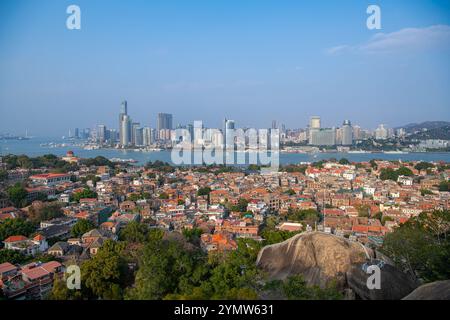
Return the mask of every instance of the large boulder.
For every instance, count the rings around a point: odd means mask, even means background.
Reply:
[[[282,280],[292,275],[296,275],[301,274],[309,285],[318,285],[323,287],[333,281],[342,290],[346,285],[346,274],[353,265],[359,265],[372,258],[374,253],[369,249],[358,243],[350,241],[344,238],[328,234],[317,232],[299,234],[281,243],[267,246],[260,251],[257,260],[257,266],[265,270],[271,280]]]
[[[367,280],[374,274],[371,272],[367,273],[363,267],[368,267],[369,265],[376,264],[375,261],[369,262],[364,265],[354,265],[347,273],[347,286],[352,289],[359,298],[365,300],[399,300],[412,291],[417,287],[417,283],[413,279],[390,264],[379,264],[380,270],[380,289],[370,289],[367,285]]]
[[[446,280],[442,281],[439,281],[422,285],[405,297],[404,296],[403,300],[450,300],[450,280]]]

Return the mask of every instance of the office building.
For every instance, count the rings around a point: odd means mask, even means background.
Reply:
[[[131,122],[131,118],[127,115],[123,115],[122,118],[120,129],[120,145],[123,146],[129,146],[131,143],[131,135],[132,137],[131,129],[132,125]]]
[[[146,146],[151,146],[153,144],[152,129],[149,127],[144,127],[143,130],[143,145]]]
[[[375,131],[375,139],[380,140],[384,140],[388,138],[388,131],[383,124],[380,124],[376,130]]]
[[[315,146],[332,146],[336,145],[336,129],[334,128],[319,128],[321,129],[313,128],[315,129],[310,129],[310,139],[309,144]]]
[[[226,149],[234,149],[234,137],[235,121],[233,120],[224,119],[223,139],[223,144]]]
[[[321,118],[318,116],[314,116],[310,118],[310,123],[309,128],[312,129],[320,129],[321,127]]]
[[[349,146],[353,144],[353,129],[349,120],[345,120],[341,129],[341,144],[345,146]]]
[[[107,130],[105,125],[98,125],[97,130],[97,141],[100,143],[105,143],[107,139]]]

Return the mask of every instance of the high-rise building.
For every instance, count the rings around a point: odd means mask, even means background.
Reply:
[[[310,123],[309,128],[312,129],[320,129],[321,127],[321,118],[318,116],[314,116],[310,118]]]
[[[353,134],[354,140],[361,140],[362,138],[362,134],[361,127],[357,125],[356,125],[354,126],[353,127]]]
[[[188,142],[192,142],[194,138],[194,128],[192,124],[188,124],[187,127],[187,132],[188,130],[190,137],[190,141]]]
[[[127,113],[128,115],[127,108],[127,102],[125,99],[121,104],[121,113],[126,115]]]
[[[108,131],[107,129],[108,136],[107,134],[107,139],[111,145],[114,145],[118,140],[118,134],[116,129],[109,129]]]
[[[160,140],[170,140],[170,133],[173,128],[173,118],[172,114],[162,113],[158,113],[157,118],[157,127],[156,129],[159,141]]]
[[[332,146],[336,145],[336,129],[334,128],[321,128],[319,129],[315,128],[311,130],[310,131],[310,139],[309,143],[310,145],[319,146]]]
[[[75,138],[78,139],[80,138],[79,128],[75,128],[74,135]]]
[[[314,116],[310,118],[310,121],[308,129],[308,136],[309,144],[314,146],[313,139],[314,132],[318,131],[321,127],[321,120],[319,116]]]
[[[121,123],[120,132],[120,145],[123,146],[129,146],[131,143],[131,134],[132,136],[131,127],[132,127],[131,122],[131,118],[127,115],[123,115]]]
[[[136,136],[136,130],[140,127],[140,123],[135,122],[137,123],[132,123],[131,128],[131,144],[133,145],[137,145]]]
[[[341,144],[345,146],[349,146],[353,144],[353,131],[352,126],[350,120],[344,120],[343,125],[341,129]]]
[[[388,138],[388,131],[383,124],[380,124],[376,130],[375,131],[375,139],[380,140],[384,140]]]
[[[119,141],[122,146],[125,146],[129,144],[130,135],[130,131],[124,132],[124,130],[130,130],[127,125],[126,121],[130,120],[127,111],[127,102],[126,100],[121,103],[121,107],[119,117]],[[129,118],[125,121],[125,116]]]
[[[278,129],[278,125],[276,120],[272,120],[272,127],[270,128],[274,129]]]
[[[105,125],[98,125],[97,130],[97,141],[100,143],[105,143],[107,139],[107,130]]]
[[[235,121],[233,120],[224,119],[223,139],[223,144],[226,149],[234,149],[234,143],[233,132],[235,128]]]
[[[134,145],[139,146],[144,146],[144,136],[143,134],[144,132],[142,127],[136,127],[134,131],[135,131],[134,135],[135,139]]]
[[[160,132],[160,130],[167,129],[171,130],[173,129],[173,125],[172,124],[173,118],[172,114],[162,113],[158,113],[157,120],[157,131]]]
[[[153,144],[152,129],[149,127],[144,127],[143,130],[143,145],[146,146],[151,146]]]

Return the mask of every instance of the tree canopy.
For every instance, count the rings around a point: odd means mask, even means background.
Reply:
[[[382,250],[398,264],[402,268],[411,274],[428,282],[447,279],[450,279],[450,268],[448,268],[450,261],[450,211],[435,211],[431,213],[422,213],[418,216],[412,218],[397,228],[391,233],[386,236],[383,245]]]

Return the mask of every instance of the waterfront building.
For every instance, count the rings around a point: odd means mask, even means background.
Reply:
[[[350,120],[345,120],[341,129],[341,144],[345,146],[348,146],[353,144],[353,129]]]

